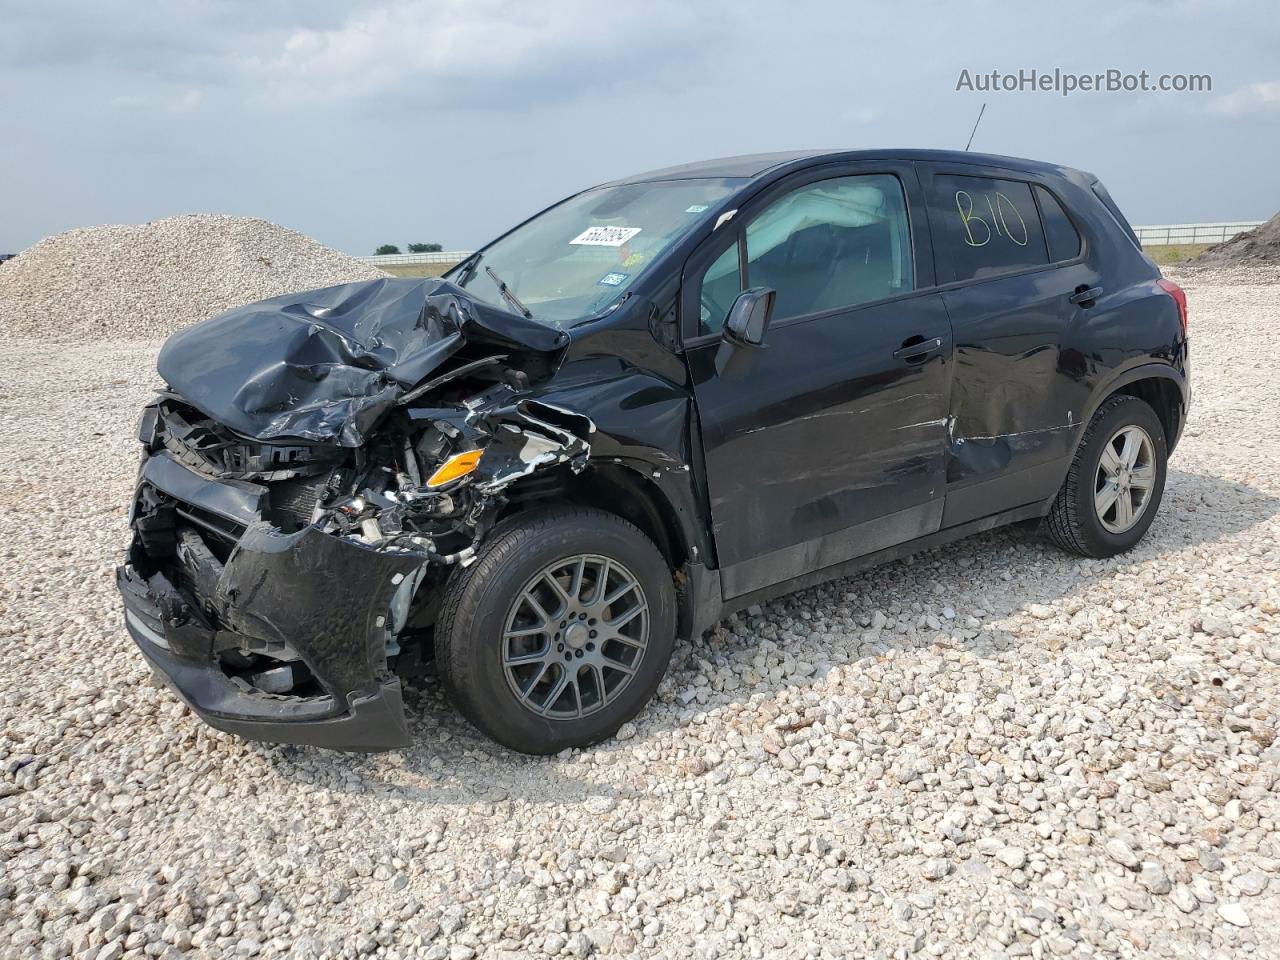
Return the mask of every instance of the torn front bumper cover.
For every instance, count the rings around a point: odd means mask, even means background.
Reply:
[[[251,740],[316,746],[348,751],[379,751],[405,747],[409,741],[398,678],[386,681],[371,695],[353,698],[346,711],[336,714],[332,699],[277,704],[236,688],[234,682],[213,665],[182,659],[165,646],[162,623],[147,619],[144,610],[132,603],[126,603],[126,628],[156,675],[172,689],[210,726]]]
[[[407,745],[408,735],[399,682],[386,668],[386,615],[396,591],[422,566],[422,557],[377,551],[311,527],[286,535],[259,520],[248,524],[224,566],[209,551],[178,550],[178,569],[145,574],[133,560],[140,556],[137,530],[130,559],[116,571],[128,631],[154,670],[211,726],[252,739],[313,745],[345,750],[387,750]],[[226,667],[229,660],[246,654],[278,665],[273,669],[306,672],[312,689],[304,696],[272,693]],[[184,493],[208,504],[226,488],[208,481],[204,497],[190,487]],[[149,460],[143,479],[163,477],[164,457]]]

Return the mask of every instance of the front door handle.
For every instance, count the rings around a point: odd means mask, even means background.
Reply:
[[[1088,287],[1082,284],[1070,295],[1069,300],[1072,304],[1076,304],[1088,307],[1093,306],[1093,302],[1097,300],[1103,293],[1103,288],[1099,287]]]
[[[894,359],[903,360],[910,364],[922,363],[929,356],[942,348],[944,342],[940,337],[927,340],[917,335],[907,339],[900,348],[893,352]]]

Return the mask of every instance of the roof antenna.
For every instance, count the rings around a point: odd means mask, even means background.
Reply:
[[[982,118],[983,114],[985,110],[986,102],[983,102],[967,143],[966,142],[965,152],[968,152],[973,140],[974,135]]]

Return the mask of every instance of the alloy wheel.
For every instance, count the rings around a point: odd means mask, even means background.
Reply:
[[[1156,476],[1155,466],[1154,445],[1149,434],[1141,427],[1132,424],[1120,428],[1104,445],[1095,479],[1094,492],[1094,505],[1097,516],[1104,529],[1113,534],[1122,534],[1134,526],[1150,504]]]
[[[525,708],[547,719],[568,720],[590,715],[617,699],[636,674],[649,641],[649,612],[644,591],[635,575],[617,560],[597,555],[576,555],[548,565],[528,581],[509,611],[502,640],[502,664],[510,689]]]

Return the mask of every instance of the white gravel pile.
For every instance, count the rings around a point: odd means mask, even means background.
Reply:
[[[46,238],[0,267],[0,331],[9,337],[40,336],[60,341],[137,340],[162,339],[180,328],[237,305],[287,293],[387,275],[383,271],[324,246],[308,237],[261,219],[215,215],[189,215],[137,225],[111,225],[82,228]]]
[[[250,744],[204,727],[168,692],[154,688],[124,632],[111,574],[126,536],[124,511],[137,461],[132,426],[152,384],[153,344],[78,345],[53,358],[38,344],[12,344],[0,407],[0,949],[6,957],[234,957],[537,958],[1276,957],[1280,951],[1280,743],[1280,284],[1223,283],[1200,275],[1189,280],[1196,403],[1157,522],[1133,553],[1100,563],[1067,556],[1024,531],[996,532],[783,599],[734,618],[678,653],[656,703],[611,743],[542,760],[508,753],[475,733],[430,689],[410,697],[415,744],[403,753],[365,757]]]

